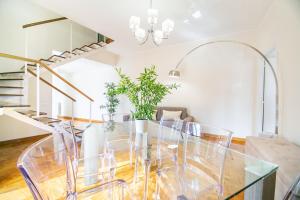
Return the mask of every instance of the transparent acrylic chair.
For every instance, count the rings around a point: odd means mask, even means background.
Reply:
[[[115,138],[120,139],[132,137],[132,133],[133,123],[132,119],[131,114],[127,113],[114,113],[112,114],[103,114],[102,117],[104,129],[105,133],[106,131],[107,138],[108,140],[112,140]]]
[[[126,138],[124,139],[118,139],[110,140],[106,141],[105,149],[104,152],[115,155],[116,163],[117,163],[117,167],[121,167],[127,165],[132,165],[133,151],[133,143],[130,139]]]
[[[187,134],[187,137],[197,137],[203,139],[201,140],[205,140],[210,143],[216,143],[228,148],[229,147],[231,143],[232,137],[233,132],[229,130],[224,129],[200,124],[196,122],[188,122],[186,125],[184,133]]]
[[[35,200],[41,200],[64,199],[70,200],[83,199],[111,199],[114,197],[119,197],[113,199],[130,199],[130,195],[127,191],[127,186],[125,182],[121,180],[114,180],[98,186],[93,187],[89,187],[89,189],[83,191],[77,192],[76,187],[76,180],[71,159],[69,155],[68,149],[65,144],[65,139],[59,134],[54,134],[35,143],[26,149],[21,155],[18,161],[17,166],[22,174]]]
[[[85,152],[84,155],[80,156],[79,147],[77,140],[72,128],[72,122],[63,122],[54,125],[54,134],[57,134],[61,135],[68,150],[69,157],[70,157],[74,173],[76,180],[76,188],[81,189],[91,185],[97,184],[101,184],[114,179],[115,173],[116,161],[113,152],[111,153],[97,150],[97,142],[93,142],[89,141],[90,143]],[[70,132],[65,130],[69,127]],[[90,129],[94,127],[90,127]],[[94,134],[98,134],[97,132]],[[88,140],[85,141],[88,142]],[[96,144],[96,146],[93,145]]]
[[[209,143],[200,139],[197,137],[190,137],[190,134],[183,134],[184,137],[183,148],[179,148],[179,153],[182,157],[182,160],[178,161],[176,166],[170,167],[164,167],[158,170],[157,175],[157,183],[156,194],[157,198],[170,199],[174,199],[178,198],[185,199],[199,199],[212,198],[208,196],[212,195],[221,199],[223,190],[222,188],[223,178],[224,164],[226,156],[227,148],[220,144],[216,143]],[[195,123],[191,123],[185,127],[190,131],[194,131],[195,134],[201,133],[199,124]]]
[[[169,165],[173,165],[177,162],[179,141],[181,132],[182,130],[183,124],[182,120],[165,120],[162,118],[156,133],[155,133],[154,137],[147,137],[147,142],[144,141],[143,144],[147,144],[146,146],[142,145],[142,146],[135,147],[135,167],[134,184],[143,184],[143,199],[149,198],[148,193],[148,188],[150,172],[150,165],[156,165],[159,170],[162,166]],[[142,175],[142,180],[139,179],[141,173]],[[157,148],[153,148],[154,145]]]
[[[158,164],[159,169],[163,163],[168,163],[169,161],[173,162],[177,162],[178,152],[179,142],[181,137],[183,126],[183,121],[181,120],[166,120],[162,118],[161,118],[158,132],[157,139],[156,157]]]

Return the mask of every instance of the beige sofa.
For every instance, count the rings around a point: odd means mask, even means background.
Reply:
[[[188,115],[187,110],[187,108],[183,107],[158,107],[156,108],[157,112],[156,115],[156,119],[152,119],[155,121],[160,121],[163,113],[163,110],[172,111],[182,111],[180,118],[182,120],[185,122],[193,122],[194,120],[194,118],[192,116]],[[130,119],[130,115],[124,115],[123,117],[124,121],[128,121]]]
[[[156,121],[160,121],[163,113],[163,110],[170,111],[182,111],[180,118],[182,120],[186,122],[191,122],[195,119],[192,116],[188,115],[187,110],[187,108],[183,107],[157,107],[156,119],[153,119]]]

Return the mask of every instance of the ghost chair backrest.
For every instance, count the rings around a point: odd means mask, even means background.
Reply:
[[[68,151],[65,145],[62,137],[58,134],[54,134],[35,143],[26,149],[21,155],[18,161],[17,166],[24,178],[34,198],[38,200],[66,198],[71,195],[75,192],[75,178],[74,173]]]

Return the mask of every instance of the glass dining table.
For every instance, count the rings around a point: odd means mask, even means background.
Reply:
[[[80,153],[82,158],[94,157],[100,153],[109,151],[113,151],[115,163],[114,170],[114,179],[121,179],[128,183],[128,189],[133,199],[249,199],[262,200],[274,199],[275,183],[276,173],[278,166],[273,164],[222,146],[212,142],[195,137],[185,138],[183,131],[175,136],[167,127],[162,138],[159,123],[148,121],[148,127],[145,133],[135,133],[134,121],[126,122],[109,122],[89,125],[81,136],[80,143]],[[95,161],[87,159],[82,170],[90,174],[99,170],[99,164]],[[97,177],[87,177],[81,183],[86,186],[97,181]],[[191,172],[187,173],[188,168]],[[178,142],[174,143],[178,138]]]

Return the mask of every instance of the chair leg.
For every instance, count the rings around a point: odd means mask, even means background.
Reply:
[[[160,187],[158,182],[160,174],[159,176],[159,171],[158,174],[156,176],[156,187],[155,192],[154,196],[155,194],[154,199],[156,200],[160,200],[160,196],[159,195],[160,191]]]
[[[147,179],[149,179],[150,167],[150,160],[145,160],[145,166],[144,168],[145,172],[145,176],[144,191],[144,198],[142,199],[147,200],[148,192],[148,184],[149,180]]]

